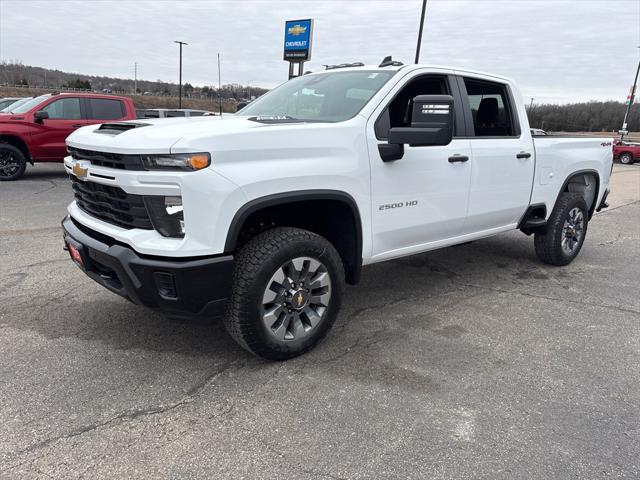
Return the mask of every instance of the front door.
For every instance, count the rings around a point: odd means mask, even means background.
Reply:
[[[55,99],[41,109],[49,113],[49,118],[44,120],[40,123],[35,125],[34,132],[32,135],[33,153],[34,158],[38,160],[62,160],[66,154],[65,138],[76,129],[87,124],[87,121],[83,119],[80,98],[70,97],[64,97]]]
[[[371,170],[372,232],[373,261],[382,260],[434,248],[448,239],[458,236],[461,232],[466,215],[471,169],[468,161],[450,161],[451,156],[471,158],[469,139],[455,138],[446,146],[413,147],[405,144],[402,159],[383,163],[378,146],[386,143],[389,128],[399,126],[409,126],[411,121],[411,100],[418,95],[448,94],[453,96],[456,110],[460,108],[455,78],[448,75],[423,75],[418,71],[402,81],[389,95],[389,100],[372,115],[367,128]],[[456,118],[456,132],[460,131],[462,122]]]

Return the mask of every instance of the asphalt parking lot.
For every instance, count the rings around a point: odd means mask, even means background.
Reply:
[[[248,355],[226,335],[221,325],[208,326],[174,323],[111,294],[85,277],[63,251],[59,224],[72,195],[60,164],[29,169],[24,180],[0,185],[0,478],[153,478],[340,479],[363,478],[485,478],[489,479],[640,478],[640,166],[615,166],[610,207],[593,218],[582,253],[571,266],[560,268],[543,265],[535,257],[532,239],[516,232],[465,245],[365,268],[362,285],[348,289],[343,312],[326,340],[313,352],[286,363],[268,363]]]

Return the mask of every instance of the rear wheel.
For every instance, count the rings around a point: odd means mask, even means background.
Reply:
[[[11,145],[3,143],[0,143],[0,181],[8,181],[15,180],[22,176],[26,168],[26,160],[25,156],[21,150]]]
[[[581,250],[587,232],[588,216],[588,208],[582,194],[566,192],[561,194],[548,220],[545,233],[536,233],[534,240],[536,254],[544,263],[561,266],[571,263]]]
[[[241,249],[236,258],[230,307],[225,320],[226,329],[238,343],[253,354],[272,360],[283,360],[300,355],[311,349],[326,335],[336,318],[341,304],[344,287],[344,272],[341,258],[331,243],[322,237],[311,232],[295,228],[275,228],[257,236]]]
[[[631,154],[629,153],[624,153],[620,155],[619,159],[621,164],[623,164],[628,165],[633,163],[633,158]]]

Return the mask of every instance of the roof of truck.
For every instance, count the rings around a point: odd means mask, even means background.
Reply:
[[[359,71],[363,70],[368,71],[396,71],[405,70],[409,71],[417,69],[450,70],[460,73],[492,78],[508,82],[513,81],[508,77],[492,73],[491,73],[448,65],[417,64],[392,65],[381,67],[378,65],[370,64],[368,65],[365,64],[357,66],[334,66],[328,69],[311,73],[327,73],[339,71]]]

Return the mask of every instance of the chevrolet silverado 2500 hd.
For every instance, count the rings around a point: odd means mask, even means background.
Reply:
[[[549,137],[532,139],[523,102],[516,85],[507,78],[457,69],[389,63],[379,65],[336,68],[292,79],[231,116],[117,122],[80,128],[69,137],[65,165],[76,195],[63,222],[65,245],[73,259],[89,277],[120,296],[179,318],[223,316],[227,331],[248,351],[269,359],[287,359],[309,350],[325,335],[338,315],[346,283],[357,284],[363,265],[419,253],[517,229],[534,236],[535,252],[543,262],[557,266],[569,264],[582,248],[591,214],[605,206],[612,164],[612,142],[606,139]]]

